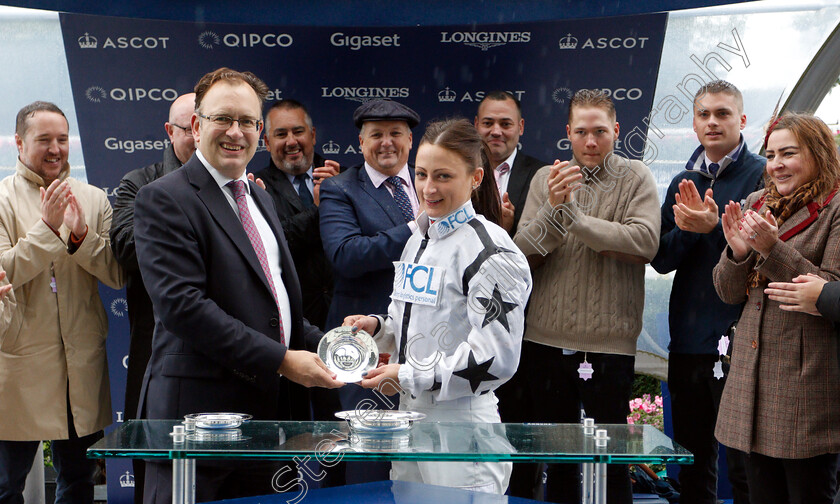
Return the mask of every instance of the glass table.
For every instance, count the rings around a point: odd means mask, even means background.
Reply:
[[[193,504],[195,500],[195,461],[202,459],[258,459],[293,460],[301,469],[307,461],[317,460],[332,463],[339,460],[350,461],[458,461],[487,462],[494,461],[564,463],[583,463],[582,497],[584,503],[606,503],[606,465],[644,463],[692,464],[693,455],[650,425],[600,425],[595,429],[579,424],[495,424],[415,422],[411,428],[403,431],[371,434],[351,432],[346,422],[250,421],[236,429],[222,430],[197,429],[183,434],[173,435],[173,428],[183,426],[183,422],[172,420],[132,420],[123,424],[88,449],[90,458],[117,457],[173,460],[173,504]]]

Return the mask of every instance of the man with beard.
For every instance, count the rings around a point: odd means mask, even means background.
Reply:
[[[316,130],[305,106],[296,100],[285,99],[276,102],[270,107],[265,117],[264,139],[271,158],[267,167],[254,174],[265,183],[265,188],[273,198],[285,233],[301,284],[305,319],[326,331],[325,322],[332,295],[332,271],[324,253],[320,235],[319,214],[321,182],[339,173],[340,167],[336,161],[326,160],[315,152]]]

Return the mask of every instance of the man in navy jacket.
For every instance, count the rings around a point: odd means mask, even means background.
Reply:
[[[732,322],[738,319],[742,306],[725,304],[716,294],[712,281],[712,272],[726,244],[720,221],[720,215],[729,201],[741,202],[751,193],[763,186],[762,178],[766,159],[749,151],[740,132],[746,125],[742,95],[736,87],[726,81],[713,81],[700,88],[695,96],[693,126],[700,144],[689,160],[684,171],[671,180],[661,211],[660,249],[651,264],[660,273],[675,272],[669,307],[670,344],[668,385],[671,398],[675,440],[695,454],[695,464],[680,468],[681,503],[716,504],[718,447],[714,434],[718,408],[725,381],[718,351],[718,343]],[[747,504],[748,498],[744,454],[728,448],[727,461],[736,504]],[[721,368],[715,376],[715,366]]]
[[[320,222],[322,242],[328,259],[332,263],[334,278],[334,292],[325,327],[339,327],[346,316],[356,314],[375,314],[387,312],[394,281],[394,261],[398,261],[405,245],[416,226],[414,219],[420,210],[414,185],[414,170],[407,162],[412,143],[411,129],[419,123],[419,115],[407,106],[387,99],[377,99],[364,103],[354,113],[354,123],[360,130],[359,139],[365,162],[321,182],[320,191]],[[347,484],[388,479],[388,463],[366,463],[347,466]],[[355,409],[362,401],[373,400],[386,409],[394,405],[359,387],[346,387],[339,392],[343,409]]]

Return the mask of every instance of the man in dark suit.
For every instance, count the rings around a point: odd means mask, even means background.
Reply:
[[[479,105],[474,125],[484,141],[486,152],[502,198],[502,224],[511,236],[515,234],[534,174],[546,163],[525,154],[518,149],[519,140],[524,131],[525,120],[522,116],[520,103],[512,94],[505,91],[492,91],[487,93]],[[532,421],[533,400],[522,372],[517,372],[511,379],[496,390],[502,421],[519,423]],[[540,464],[514,464],[509,489],[512,496],[534,499],[537,495],[537,488],[540,478]]]
[[[393,261],[399,260],[405,244],[416,227],[414,220],[419,208],[414,182],[414,169],[407,164],[412,142],[411,128],[419,124],[419,115],[410,108],[391,100],[377,99],[363,104],[354,112],[354,123],[360,130],[359,139],[364,158],[364,164],[347,169],[339,175],[322,181],[320,193],[321,236],[326,254],[333,266],[335,289],[327,320],[327,327],[340,326],[346,316],[361,313],[386,313],[393,287],[394,271]],[[350,463],[347,469],[347,483],[354,483],[388,479],[388,464],[365,463],[364,474],[356,474],[363,469]],[[382,407],[394,407],[359,387],[347,387],[339,392],[343,409],[355,409],[361,400],[372,399]]]
[[[502,200],[503,226],[512,237],[514,235],[525,203],[532,178],[539,168],[548,164],[518,151],[519,138],[524,134],[525,121],[521,114],[521,104],[511,93],[504,91],[492,91],[487,93],[479,105],[475,121],[475,126],[485,144],[490,164],[489,168],[493,170]]]
[[[134,204],[137,193],[141,187],[179,168],[194,154],[195,146],[190,125],[190,120],[195,108],[195,93],[188,93],[178,97],[170,107],[168,120],[164,126],[171,143],[164,152],[162,161],[127,173],[120,182],[115,196],[113,221],[110,234],[112,249],[117,260],[127,274],[126,291],[130,329],[130,340],[124,410],[126,419],[135,419],[144,373],[150,357],[154,325],[154,317],[151,301],[142,280],[136,256],[134,233]],[[139,503],[143,501],[144,461],[140,459],[132,459],[135,481],[134,501]]]
[[[339,173],[340,167],[336,161],[326,160],[315,152],[316,130],[309,114],[304,105],[294,99],[284,99],[273,104],[266,113],[264,137],[270,156],[270,165],[254,174],[264,182],[266,191],[272,196],[293,258],[301,285],[304,318],[324,331],[330,329],[324,325],[332,296],[332,271],[324,253],[319,227],[320,184],[326,179]]]
[[[285,419],[307,417],[307,402],[292,385],[335,387],[341,386],[314,353],[303,349],[315,347],[322,333],[303,318],[298,278],[270,195],[248,181],[244,170],[256,151],[262,126],[261,107],[268,88],[255,75],[221,68],[202,77],[196,86],[196,108],[190,123],[199,149],[181,169],[140,189],[135,203],[135,236],[140,269],[153,304],[156,322],[151,359],[145,376],[139,411],[145,419],[180,418],[187,413],[229,411],[252,414],[255,419]],[[272,479],[280,464],[244,462],[219,465],[198,465],[196,485],[197,502],[271,493]],[[145,502],[162,504],[171,501],[171,468],[166,464],[149,463],[146,476]]]

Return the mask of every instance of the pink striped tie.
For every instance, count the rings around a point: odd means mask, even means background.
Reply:
[[[260,235],[252,218],[247,203],[245,184],[242,180],[234,180],[226,184],[231,188],[239,210],[240,220],[247,235],[257,256],[272,292],[276,303],[278,299],[270,270],[266,253]],[[282,316],[278,316],[279,322],[280,342],[285,345],[284,329],[283,325]],[[280,314],[278,304],[278,315]]]
[[[495,176],[497,184],[497,186],[500,186],[502,177],[510,171],[510,167],[507,162],[505,162],[496,168],[495,172]]]

